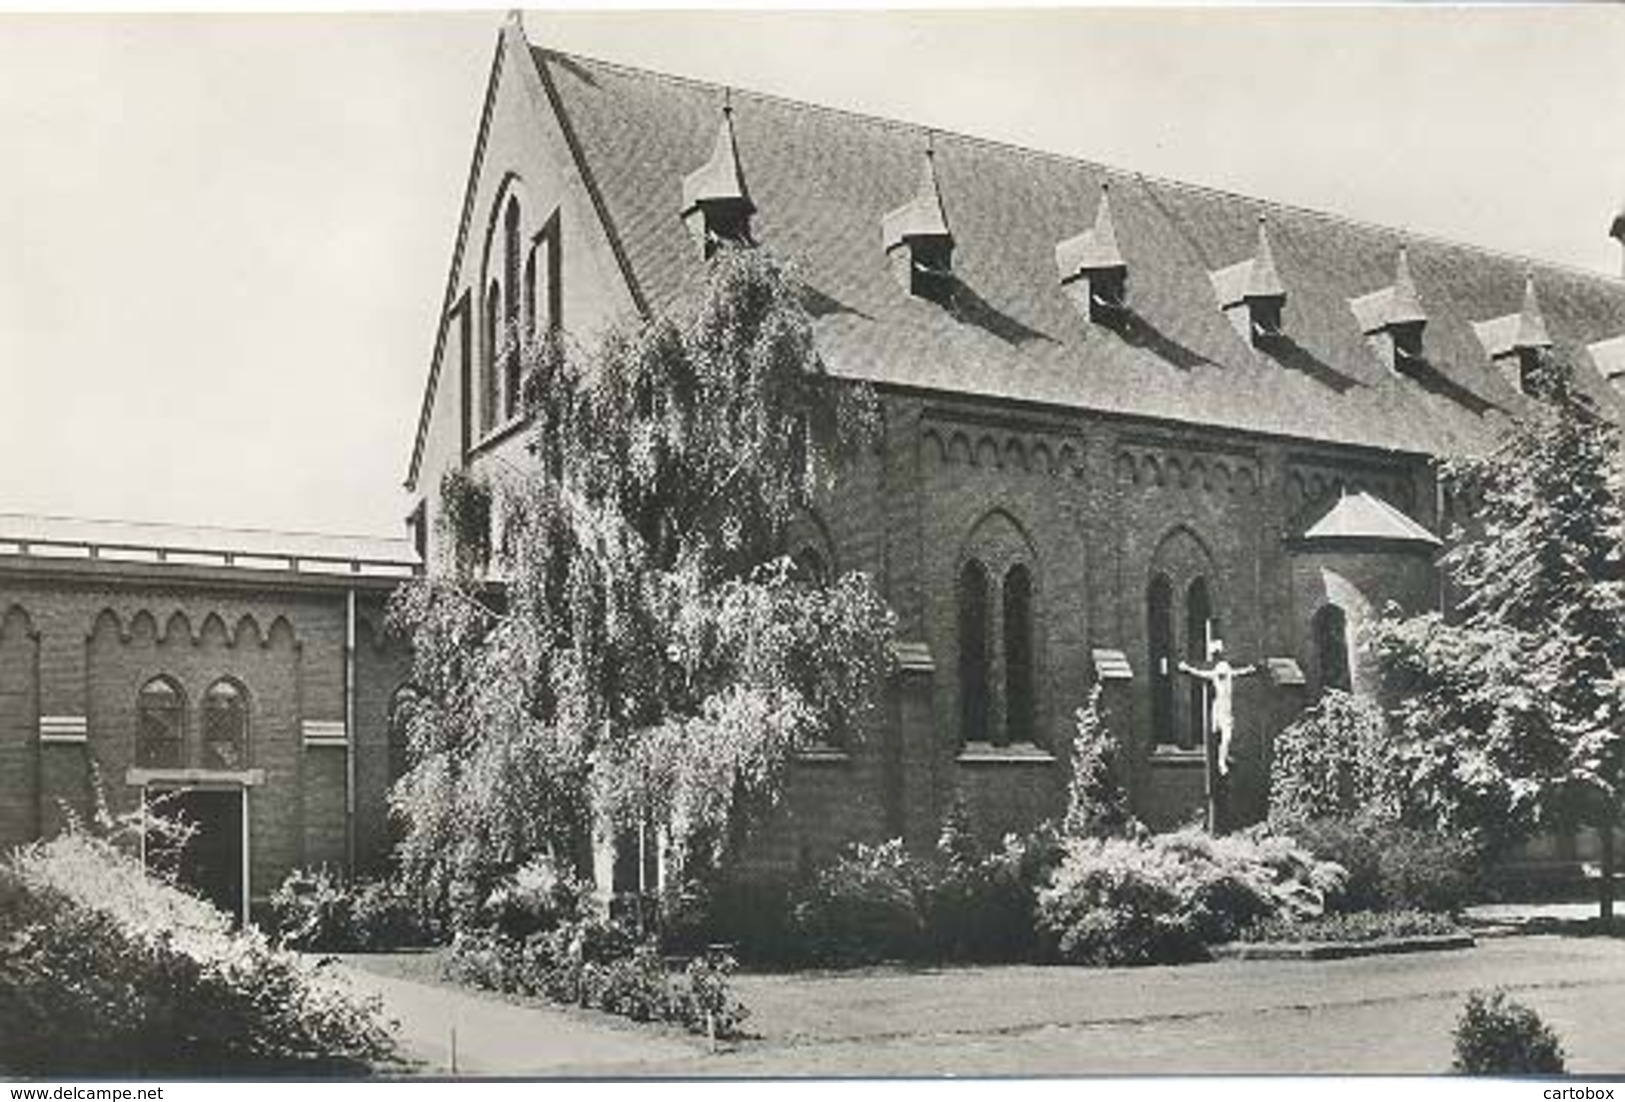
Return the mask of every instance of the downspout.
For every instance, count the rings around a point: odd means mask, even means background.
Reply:
[[[356,603],[356,591],[352,587],[346,591],[346,630],[344,656],[344,710],[346,770],[345,819],[346,862],[348,874],[353,878],[356,873],[356,760],[355,693]]]

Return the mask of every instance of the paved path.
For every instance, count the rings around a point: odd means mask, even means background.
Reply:
[[[1542,936],[1487,939],[1471,950],[1338,961],[1265,961],[1135,969],[1043,967],[958,968],[740,977],[739,994],[754,1012],[747,1025],[758,1036],[719,1056],[687,1037],[588,1013],[522,1007],[406,981],[366,977],[402,1022],[408,1051],[438,1070],[449,1067],[448,1022],[459,1021],[459,1072],[478,1074],[604,1076],[980,1074],[1439,1073],[1449,1068],[1454,1021],[1469,990],[1502,985],[1552,1023],[1568,1049],[1570,1071],[1625,1076],[1625,940]]]
[[[623,1021],[607,1015],[512,1003],[486,993],[462,991],[345,966],[347,975],[358,988],[381,996],[387,1017],[397,1020],[401,1055],[421,1074],[438,1075],[541,1077],[545,1076],[610,1074],[596,1069],[648,1063],[701,1062],[709,1055],[703,1042],[657,1028]]]

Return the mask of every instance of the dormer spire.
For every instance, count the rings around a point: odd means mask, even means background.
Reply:
[[[682,217],[702,244],[708,257],[722,241],[746,245],[751,242],[750,218],[756,209],[750,196],[738,152],[730,91],[726,93],[712,153],[707,162],[683,179]]]
[[[1429,319],[1423,308],[1410,270],[1407,245],[1402,242],[1398,252],[1395,277],[1385,319],[1386,327],[1425,323]]]
[[[912,239],[929,238],[945,238],[951,241],[952,237],[941,195],[936,172],[934,142],[929,133],[922,163],[920,180],[914,199],[886,214],[883,219],[883,234],[885,247],[888,251]]]
[[[1116,316],[1123,308],[1126,300],[1127,266],[1118,246],[1114,219],[1111,206],[1109,181],[1102,180],[1093,228],[1055,245],[1055,255],[1060,281],[1063,286],[1079,285],[1087,289],[1085,304],[1091,321],[1102,322]]]
[[[1278,274],[1269,235],[1266,216],[1259,214],[1257,221],[1257,245],[1244,294],[1245,299],[1285,299],[1287,294]]]
[[[928,131],[919,184],[913,199],[884,215],[882,223],[883,246],[902,285],[914,295],[940,300],[950,293],[953,279],[952,258],[954,243],[937,177],[933,136]]]
[[[1350,301],[1350,306],[1373,349],[1388,367],[1397,371],[1418,365],[1424,360],[1423,335],[1428,319],[1410,269],[1407,245],[1402,241],[1399,246],[1393,283],[1389,286]]]
[[[1254,256],[1209,274],[1221,309],[1242,338],[1259,347],[1282,334],[1282,315],[1287,293],[1278,273],[1265,217],[1260,213]]]
[[[1523,301],[1518,319],[1518,325],[1512,346],[1513,350],[1521,352],[1532,352],[1550,348],[1552,344],[1538,302],[1533,271],[1526,272]]]

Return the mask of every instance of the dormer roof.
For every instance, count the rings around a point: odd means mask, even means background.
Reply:
[[[1394,281],[1389,286],[1351,300],[1350,305],[1360,324],[1362,331],[1369,334],[1399,326],[1426,323],[1428,316],[1422,305],[1410,270],[1407,245],[1401,244],[1397,256]]]
[[[1265,218],[1262,214],[1258,220],[1258,234],[1253,257],[1211,273],[1211,277],[1220,306],[1226,309],[1253,300],[1286,299],[1287,292],[1278,274]]]
[[[1493,359],[1512,353],[1550,348],[1553,344],[1538,302],[1533,274],[1528,272],[1525,279],[1524,295],[1519,312],[1472,324],[1487,356]]]
[[[1091,272],[1126,268],[1126,263],[1118,247],[1114,220],[1111,211],[1109,183],[1103,180],[1100,187],[1100,196],[1093,227],[1056,245],[1055,258],[1062,282],[1068,282]]]
[[[1318,543],[1382,543],[1434,548],[1441,546],[1441,541],[1424,527],[1401,511],[1365,490],[1346,493],[1303,533],[1302,541]]]
[[[701,166],[683,178],[683,200],[682,213],[687,214],[702,204],[715,202],[740,203],[747,213],[753,213],[755,208],[750,196],[739,158],[733,124],[732,105],[724,105],[711,157]]]
[[[1625,334],[1612,338],[1594,342],[1587,346],[1587,350],[1598,373],[1617,388],[1625,387]]]
[[[884,247],[888,251],[899,245],[916,239],[929,238],[953,240],[936,175],[934,149],[928,147],[924,155],[920,180],[915,196],[907,203],[886,213],[882,220]]]

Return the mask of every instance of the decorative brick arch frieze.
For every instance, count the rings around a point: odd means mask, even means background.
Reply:
[[[1399,467],[1340,463],[1325,458],[1293,457],[1288,460],[1282,486],[1284,511],[1289,524],[1302,524],[1345,491],[1352,493],[1368,492],[1415,518],[1417,504],[1415,480],[1410,473]]]
[[[251,613],[242,613],[229,631],[224,617],[217,610],[206,613],[197,632],[192,631],[190,619],[183,610],[175,610],[163,619],[164,629],[160,632],[158,615],[148,608],[137,609],[126,623],[113,607],[104,607],[96,616],[86,637],[87,642],[113,636],[126,645],[142,638],[167,645],[187,643],[197,646],[212,644],[230,648],[254,645],[264,649],[274,645],[273,632],[262,629],[258,619]],[[297,637],[286,617],[279,615],[273,625],[280,623],[283,630],[280,634],[286,643],[297,644]]]
[[[1113,462],[1113,471],[1119,485],[1147,492],[1173,490],[1228,496],[1252,497],[1260,493],[1259,463],[1254,457],[1230,452],[1174,447],[1161,443],[1128,441],[1119,446]]]
[[[942,421],[926,421],[921,430],[922,452],[928,463],[942,467],[963,467],[1065,479],[1081,480],[1086,477],[1085,448],[1082,440],[1064,433]]]

